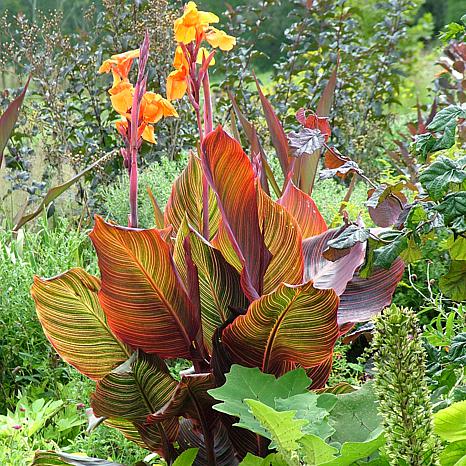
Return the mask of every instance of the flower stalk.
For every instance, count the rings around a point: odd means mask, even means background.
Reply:
[[[125,146],[121,151],[124,166],[128,172],[130,184],[129,200],[130,208],[128,223],[129,227],[138,228],[137,198],[138,192],[138,156],[143,140],[155,144],[155,126],[153,125],[165,117],[179,117],[171,102],[160,95],[146,90],[148,76],[146,70],[149,54],[150,42],[147,30],[144,39],[139,49],[129,51],[114,55],[104,61],[99,69],[99,73],[113,73],[113,84],[109,91],[113,108],[123,118],[115,123],[116,127],[124,142]],[[133,62],[137,57],[139,59],[137,82],[134,87],[129,80],[129,75]]]
[[[376,370],[375,383],[375,391],[378,399],[380,416],[382,417],[386,440],[386,451],[391,466],[417,466],[438,465],[438,441],[433,432],[432,412],[426,378],[426,358],[417,316],[412,310],[392,306],[374,320],[376,330],[372,345]]]
[[[138,75],[135,87],[131,111],[130,139],[129,152],[129,159],[128,170],[130,186],[129,199],[130,206],[129,223],[129,227],[138,228],[138,208],[137,204],[138,184],[138,155],[142,140],[138,135],[139,123],[139,117],[142,98],[146,91],[147,78],[146,67],[148,59],[150,43],[148,34],[146,30],[145,36],[140,48],[140,53]]]

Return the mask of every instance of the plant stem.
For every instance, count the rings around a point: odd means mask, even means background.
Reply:
[[[130,138],[128,145],[129,157],[129,167],[128,165],[130,187],[129,200],[130,205],[129,226],[136,229],[138,225],[137,198],[138,190],[138,152],[140,143],[138,135],[139,123],[139,114],[141,101],[146,89],[146,81],[147,77],[145,72],[149,51],[149,38],[147,30],[143,42],[140,47],[140,52],[139,67],[137,81],[135,86],[133,100],[131,109]]]
[[[206,70],[203,80],[204,102],[204,127],[205,135],[209,134],[213,128],[213,122],[212,107],[209,76],[208,70]]]
[[[192,401],[194,405],[199,418],[199,420],[203,434],[207,454],[208,466],[216,466],[217,464],[215,452],[214,438],[210,429],[207,423],[207,421],[201,406],[200,406],[198,401],[189,388],[188,389],[189,393]]]
[[[339,211],[340,216],[342,214],[350,199],[353,193],[356,183],[357,178],[357,174],[358,173],[354,172],[349,186],[344,198],[342,201]]]

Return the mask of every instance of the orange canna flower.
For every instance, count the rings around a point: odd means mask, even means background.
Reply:
[[[219,18],[214,14],[209,12],[199,11],[195,2],[190,1],[185,7],[182,17],[177,19],[174,24],[174,29],[176,41],[186,44],[190,43],[196,39],[196,35],[202,33],[210,24],[219,22]]]
[[[150,125],[143,124],[139,129],[140,130],[142,126],[143,128],[141,135],[142,139],[153,144],[155,144],[156,143],[154,126]]]
[[[123,53],[112,55],[110,59],[105,60],[100,67],[98,71],[100,73],[108,73],[112,70],[114,77],[114,81],[119,77],[120,79],[124,79],[128,77],[129,72],[134,59],[139,57],[139,49],[135,49]]]
[[[175,109],[171,103],[160,95],[153,92],[146,92],[143,97],[141,104],[141,108],[140,117],[146,123],[157,123],[163,117],[170,117],[168,116],[179,117]]]
[[[115,122],[115,125],[117,130],[121,136],[126,137],[128,129],[128,122],[125,118],[125,120],[119,120]]]
[[[204,47],[200,47],[198,53],[196,62],[197,64],[202,65],[204,60],[209,56],[209,54],[208,50]],[[209,64],[209,67],[215,64],[215,58],[212,58]]]
[[[188,60],[186,58],[183,51],[182,47],[178,45],[176,48],[173,63],[173,67],[177,68],[175,69],[179,69],[184,66],[187,68],[189,68]]]
[[[133,99],[134,89],[131,83],[126,79],[121,81],[116,85],[115,85],[108,91],[111,96],[111,100],[113,108],[121,115],[126,115],[132,106]]]
[[[219,48],[224,51],[230,51],[236,43],[236,38],[227,34],[223,31],[217,29],[211,26],[205,33],[205,38],[210,45],[214,48]]]
[[[187,69],[184,65],[180,68],[170,73],[167,79],[166,87],[167,93],[167,98],[170,100],[174,100],[179,99],[183,97],[187,90]]]

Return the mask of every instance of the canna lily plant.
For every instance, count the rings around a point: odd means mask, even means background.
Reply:
[[[297,117],[300,129],[287,137],[273,109],[258,85],[259,95],[286,181],[281,189],[272,174],[256,131],[232,102],[250,144],[249,154],[220,126],[214,129],[208,73],[215,49],[230,50],[236,39],[210,26],[219,19],[211,13],[199,11],[191,1],[175,24],[176,41],[175,70],[167,79],[167,99],[146,91],[147,35],[140,49],[115,56],[103,63],[100,72],[112,72],[115,81],[110,91],[113,107],[124,119],[116,125],[125,145],[121,152],[131,180],[129,227],[116,225],[97,216],[90,236],[98,257],[100,277],[92,276],[80,268],[49,279],[35,277],[31,292],[46,336],[64,360],[97,383],[91,402],[94,416],[140,445],[161,455],[170,465],[183,451],[193,447],[199,448],[194,465],[236,465],[248,452],[265,455],[268,440],[232,425],[236,420],[211,409],[215,402],[207,391],[223,384],[232,364],[254,367],[278,377],[297,367],[305,368],[312,380],[311,390],[325,387],[332,367],[333,349],[338,338],[358,322],[367,321],[387,305],[403,272],[403,261],[397,259],[388,270],[375,268],[370,276],[359,274],[366,259],[366,241],[371,232],[357,222],[329,230],[310,194],[316,163],[327,144],[331,129],[324,115],[329,103],[319,105],[320,116],[300,111]],[[174,185],[158,229],[137,229],[137,153],[143,138],[153,142],[153,125],[163,116],[177,116],[170,99],[180,98],[186,92],[198,119],[200,143],[197,153],[191,153],[187,166]],[[171,360],[180,358],[191,360],[192,368],[175,378],[168,369]],[[138,78],[134,89],[127,76],[135,58],[140,57]],[[332,151],[327,156],[342,174],[349,163]],[[331,78],[323,97],[328,96],[336,78]],[[214,50],[210,52],[201,46],[206,41]],[[269,185],[276,193],[274,200],[269,193]]]

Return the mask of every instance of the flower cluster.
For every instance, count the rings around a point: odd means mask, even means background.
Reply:
[[[213,57],[214,51],[209,52],[202,44],[205,40],[213,49],[219,49],[225,51],[231,50],[236,43],[236,39],[222,31],[215,28],[210,24],[219,22],[219,18],[215,14],[198,10],[195,2],[191,1],[185,6],[183,15],[175,21],[174,26],[175,38],[178,44],[173,63],[175,69],[167,78],[167,97],[171,100],[179,99],[184,96],[187,91],[192,97],[199,88],[206,69],[215,63]],[[196,64],[201,66],[201,73],[196,73]]]
[[[131,120],[131,110],[133,106],[135,91],[128,77],[133,61],[140,56],[140,49],[125,52],[120,54],[112,55],[110,59],[105,60],[99,69],[99,73],[107,73],[112,72],[113,78],[113,84],[109,91],[110,96],[113,108],[124,118],[116,123],[116,128],[126,142],[129,140],[129,124]],[[140,103],[138,122],[138,138],[141,137],[148,142],[155,143],[154,125],[164,117],[178,117],[177,113],[170,101],[164,98],[159,94],[147,91],[143,94]]]
[[[379,410],[386,437],[386,453],[392,466],[406,465],[407,466],[438,465],[439,442],[433,432],[432,415],[429,393],[426,380],[426,357],[417,316],[411,309],[399,308],[393,305],[375,318],[375,331],[372,347],[374,351],[375,375],[375,392],[378,398]]]

